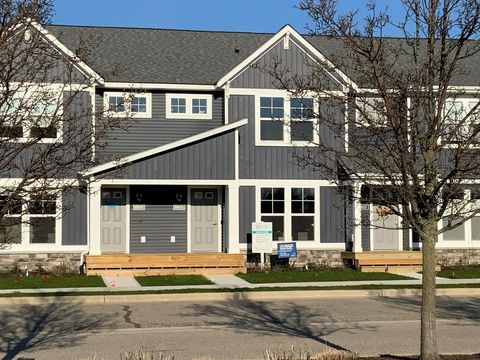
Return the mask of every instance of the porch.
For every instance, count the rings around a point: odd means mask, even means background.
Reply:
[[[245,255],[241,254],[209,253],[187,253],[155,254],[120,254],[86,255],[86,275],[117,276],[136,276],[159,275],[188,275],[192,274],[205,275],[220,275],[235,274],[239,272],[246,272],[246,263]]]
[[[358,270],[364,272],[417,272],[422,271],[422,251],[363,251],[361,252],[342,252],[341,256],[344,262],[349,262]]]

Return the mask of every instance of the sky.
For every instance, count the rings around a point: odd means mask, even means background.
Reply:
[[[51,22],[58,24],[133,27],[144,27],[178,29],[257,32],[277,32],[284,24],[289,24],[302,33],[307,33],[307,25],[310,21],[308,15],[297,8],[298,0],[55,0],[55,14]],[[366,0],[340,0],[340,10],[348,10],[363,9]],[[377,0],[383,4],[388,4],[393,13],[398,13],[400,0]]]

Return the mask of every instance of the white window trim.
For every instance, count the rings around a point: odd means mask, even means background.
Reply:
[[[21,243],[15,244],[10,244],[3,249],[0,250],[0,253],[7,252],[25,251],[44,252],[54,251],[58,249],[66,249],[62,245],[62,195],[58,194],[56,200],[57,213],[48,215],[36,214],[31,217],[55,217],[55,243],[42,243],[30,244],[30,225],[28,222],[27,218],[30,219],[30,214],[27,213],[28,201],[22,204],[22,213],[20,217],[22,218],[21,225]]]
[[[104,93],[104,110],[109,116],[116,117],[144,118],[152,118],[152,93],[136,93],[116,91],[108,91]],[[112,111],[109,110],[109,98],[110,96],[124,97],[124,105],[125,111],[122,112]],[[147,111],[145,113],[141,112],[132,112],[132,107],[130,99],[134,97],[142,97],[147,99],[146,109]]]
[[[315,146],[319,143],[318,122],[318,115],[311,119],[306,119],[303,121],[309,121],[313,123],[313,141],[291,141],[291,121],[296,119],[291,119],[290,114],[291,107],[290,104],[290,100],[294,98],[289,96],[275,94],[273,93],[269,95],[257,94],[255,96],[255,146],[262,146]],[[283,140],[261,140],[261,120],[269,120],[274,121],[277,119],[268,119],[260,117],[260,102],[262,97],[279,97],[283,98],[284,112],[284,118],[278,121],[283,121]],[[319,105],[317,99],[312,96],[314,103],[314,113],[316,113]],[[306,98],[311,96],[305,96]]]
[[[25,94],[26,97],[29,92],[34,93],[44,91],[51,91],[53,95],[57,98],[58,102],[57,107],[57,117],[60,117],[62,119],[58,122],[57,135],[55,138],[43,138],[37,141],[40,144],[55,143],[59,142],[63,142],[63,124],[64,126],[63,117],[63,101],[62,101],[64,90],[56,86],[49,86],[42,89],[41,84],[34,84],[39,86],[39,89],[33,89],[27,87]],[[31,128],[31,124],[27,120],[27,124],[22,124],[22,137],[16,138],[10,138],[0,137],[1,140],[6,140],[10,143],[26,143],[32,141],[32,137],[30,135]],[[20,92],[22,90],[17,90]]]
[[[297,185],[278,185],[273,182],[271,185],[257,185],[255,191],[255,203],[256,221],[260,222],[262,217],[261,206],[261,188],[283,188],[285,205],[283,216],[284,216],[284,241],[273,241],[272,250],[277,250],[277,243],[296,242],[298,249],[315,249],[335,247],[339,244],[337,243],[320,243],[320,186],[316,183]],[[314,216],[314,239],[305,241],[294,241],[291,234],[292,224],[291,217],[299,214],[291,213],[291,189],[299,187],[304,188],[314,188],[315,204],[315,211],[311,214],[305,214],[305,216]],[[345,243],[341,243],[338,247],[343,248],[345,247]],[[266,215],[264,216],[275,216],[276,214]],[[282,214],[278,214],[278,216],[282,216]]]
[[[166,96],[165,109],[166,107],[166,119],[212,119],[212,106],[213,98],[212,94],[196,94],[174,93],[167,93]],[[182,98],[186,100],[186,113],[171,113],[171,98]],[[193,113],[192,108],[192,99],[205,99],[207,102],[207,112],[204,114]]]
[[[461,102],[463,110],[462,113],[462,118],[464,118],[470,110],[469,109],[469,103],[474,102],[478,103],[480,100],[480,98],[460,97],[458,98],[447,98],[445,102],[445,107],[448,102],[454,103],[457,102]],[[466,120],[462,128],[463,132],[465,130],[469,131],[471,124],[470,120]],[[445,145],[448,148],[455,148],[459,146],[459,144],[453,142]],[[469,148],[476,149],[480,149],[480,142],[477,144],[474,143],[469,145]],[[442,117],[445,117],[446,108],[442,108]],[[479,113],[480,118],[480,106],[477,110]],[[444,126],[446,123],[444,120]],[[439,139],[439,142],[443,140]],[[480,126],[480,121],[479,124]]]

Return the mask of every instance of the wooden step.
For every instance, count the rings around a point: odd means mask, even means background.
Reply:
[[[245,254],[239,254],[207,253],[200,254],[179,253],[174,253],[170,254],[120,254],[86,255],[86,269],[87,275],[149,275],[182,274],[230,274],[246,271]]]

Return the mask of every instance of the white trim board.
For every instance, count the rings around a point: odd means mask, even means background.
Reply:
[[[182,139],[144,151],[113,161],[90,168],[80,173],[84,177],[93,175],[102,172],[152,156],[186,145],[238,128],[247,124],[248,122],[248,118],[244,118],[244,119],[215,128],[189,137]]]

